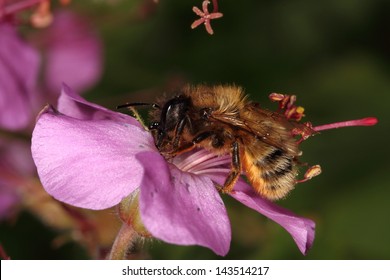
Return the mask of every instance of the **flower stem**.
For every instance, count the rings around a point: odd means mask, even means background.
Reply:
[[[108,257],[109,260],[122,260],[126,259],[127,253],[130,247],[132,246],[134,242],[137,237],[137,233],[134,231],[132,227],[125,223],[123,223],[117,235]]]
[[[378,121],[377,118],[373,117],[369,117],[365,118],[357,120],[346,121],[329,124],[317,126],[313,127],[313,130],[318,131],[326,130],[344,127],[357,126],[372,126],[376,124],[377,124]]]
[[[214,13],[218,12],[218,0],[212,0],[213,2],[213,11]]]

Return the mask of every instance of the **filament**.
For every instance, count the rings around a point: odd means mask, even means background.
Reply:
[[[377,118],[373,117],[368,117],[362,119],[346,121],[323,125],[313,127],[313,130],[317,131],[321,131],[326,130],[340,128],[344,127],[361,126],[372,126],[376,124],[377,124],[378,121]]]

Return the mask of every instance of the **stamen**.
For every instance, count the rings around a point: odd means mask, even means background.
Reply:
[[[311,179],[316,176],[320,175],[322,171],[320,165],[315,165],[311,167],[305,172],[304,177],[303,179],[297,181],[297,183],[302,183],[307,181]]]
[[[212,0],[213,4],[213,13],[217,13],[218,11],[218,1],[216,0]]]
[[[313,127],[312,129],[316,131],[320,131],[339,128],[345,127],[356,126],[372,126],[376,124],[377,124],[378,121],[377,118],[373,117],[369,117],[361,119],[346,121],[329,124],[317,126]]]
[[[276,93],[271,93],[269,96],[270,100],[275,102],[279,102],[283,100],[285,97],[285,95],[284,94]]]

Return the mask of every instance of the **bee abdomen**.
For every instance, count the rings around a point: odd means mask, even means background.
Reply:
[[[288,176],[292,173],[293,166],[292,165],[292,159],[287,159],[284,161],[280,162],[280,165],[275,168],[270,168],[267,166],[261,166],[263,171],[262,173],[261,171],[261,176],[266,180],[271,180],[275,178],[282,178]]]
[[[294,165],[294,158],[281,149],[273,148],[263,157],[258,159],[251,157],[247,157],[253,159],[249,167],[248,164],[250,162],[245,162],[246,171],[249,180],[256,191],[263,196],[271,200],[279,199],[284,197],[294,188],[296,181],[296,169]]]
[[[272,150],[271,151],[271,152],[265,156],[263,162],[261,164],[265,165],[266,164],[273,164],[278,161],[282,156],[283,158],[284,152],[280,149],[276,148]]]

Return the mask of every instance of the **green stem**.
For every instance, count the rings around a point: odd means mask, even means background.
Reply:
[[[123,223],[121,229],[120,229],[112,247],[110,253],[108,257],[109,260],[122,260],[126,259],[127,253],[129,249],[130,249],[134,242],[137,237],[137,233],[134,231],[132,227],[125,223]]]

